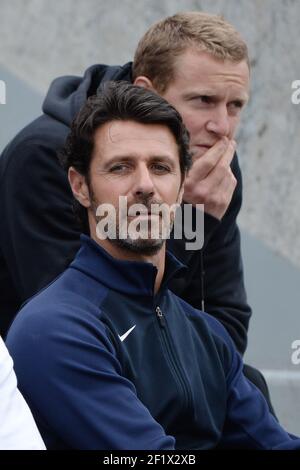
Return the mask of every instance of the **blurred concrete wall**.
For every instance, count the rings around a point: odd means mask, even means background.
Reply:
[[[85,68],[94,63],[120,64],[131,60],[138,40],[153,22],[178,11],[189,10],[202,10],[222,14],[240,30],[249,44],[252,66],[252,97],[243,119],[238,138],[238,151],[244,179],[244,203],[240,218],[242,228],[246,281],[249,299],[255,313],[250,328],[247,361],[264,369],[268,378],[277,414],[290,431],[300,434],[300,365],[296,366],[291,363],[291,342],[300,338],[299,290],[300,284],[300,160],[298,156],[300,145],[300,106],[291,103],[292,82],[300,78],[299,40],[300,0],[133,0],[55,0],[51,2],[44,0],[0,0],[0,78],[7,83],[7,105],[0,105],[0,149],[24,125],[39,113],[42,98],[51,80],[58,75],[71,74],[82,74]]]

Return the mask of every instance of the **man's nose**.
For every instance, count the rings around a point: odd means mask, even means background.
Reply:
[[[207,131],[211,132],[215,134],[219,137],[224,137],[222,136],[230,137],[230,123],[229,121],[230,117],[229,117],[227,108],[224,104],[224,106],[220,106],[218,107],[213,111],[213,115],[210,116],[210,120],[207,123],[206,127]]]
[[[137,170],[135,176],[134,192],[136,196],[140,196],[144,194],[150,195],[154,194],[154,186],[152,176],[150,170],[145,166],[147,165],[141,165]]]

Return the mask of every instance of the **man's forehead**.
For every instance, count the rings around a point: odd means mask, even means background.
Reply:
[[[187,85],[194,85],[204,86],[213,91],[215,87],[225,85],[233,87],[242,92],[248,93],[249,85],[249,68],[246,60],[239,62],[234,62],[228,59],[224,60],[217,59],[209,53],[192,48],[183,52],[176,60],[174,66],[174,77],[173,86],[178,82]]]
[[[132,121],[112,121],[101,127],[96,133],[96,137],[100,145],[102,143],[120,145],[133,143],[138,141],[155,142],[169,145],[172,140],[175,140],[167,126],[156,124],[142,124]]]

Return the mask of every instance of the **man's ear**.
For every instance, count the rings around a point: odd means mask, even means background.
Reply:
[[[91,205],[89,191],[88,186],[86,182],[86,178],[73,167],[70,167],[68,173],[68,177],[71,188],[74,196],[78,201],[80,204],[86,208],[89,208]]]
[[[154,87],[153,86],[152,81],[148,78],[144,76],[138,76],[134,81],[134,85],[140,86],[150,90],[155,91]]]

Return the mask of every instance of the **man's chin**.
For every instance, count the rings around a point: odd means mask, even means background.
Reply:
[[[160,239],[132,239],[128,238],[126,239],[114,239],[110,240],[112,244],[128,252],[143,255],[154,255],[158,253],[162,248],[166,240]]]

